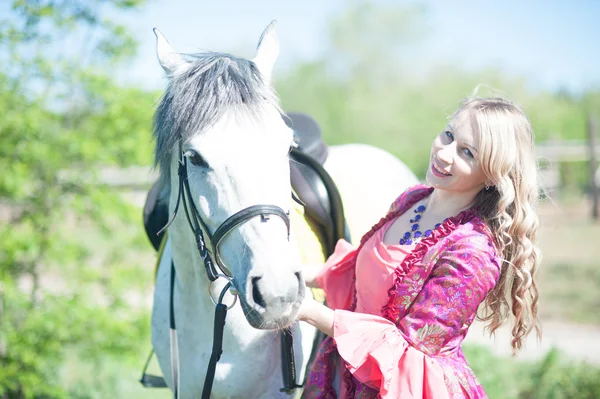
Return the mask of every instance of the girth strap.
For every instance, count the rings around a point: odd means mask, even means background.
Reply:
[[[180,383],[179,374],[179,361],[178,340],[176,328],[174,308],[174,289],[176,270],[172,260],[171,262],[170,285],[170,301],[169,305],[170,315],[170,353],[171,357],[170,361],[171,365],[172,382],[173,388],[173,398],[178,399],[179,397],[179,387]]]

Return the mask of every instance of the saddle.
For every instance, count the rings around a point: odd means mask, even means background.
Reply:
[[[294,132],[294,140],[298,144],[298,148],[292,150],[290,154],[290,175],[292,188],[304,207],[306,216],[313,220],[321,230],[325,239],[326,255],[332,255],[337,239],[344,238],[350,242],[349,230],[346,224],[341,196],[333,180],[323,166],[328,156],[328,147],[322,138],[321,131],[316,121],[304,113],[287,113],[288,118],[284,118],[287,124]]]
[[[306,114],[291,112],[283,117],[285,122],[294,132],[294,139],[298,146],[290,154],[290,174],[292,188],[296,196],[304,207],[306,216],[312,220],[321,231],[325,241],[326,255],[332,254],[338,239],[343,238],[350,242],[349,230],[346,224],[341,197],[335,183],[323,167],[328,155],[328,148],[322,137],[321,131],[315,120]],[[168,223],[169,216],[167,203],[159,200],[160,190],[156,182],[148,192],[143,211],[145,229],[148,237],[154,248],[158,251],[162,237],[157,236],[157,232]]]

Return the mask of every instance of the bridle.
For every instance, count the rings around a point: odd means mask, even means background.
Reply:
[[[253,205],[243,209],[226,219],[212,234],[203,220],[193,200],[188,179],[186,154],[182,151],[181,142],[179,148],[181,156],[178,165],[179,192],[173,214],[168,223],[157,233],[160,234],[173,223],[182,203],[190,227],[194,235],[198,251],[204,264],[207,276],[211,283],[209,287],[219,278],[225,278],[227,282],[216,301],[209,292],[211,299],[216,306],[215,311],[213,346],[202,393],[202,399],[209,399],[214,379],[217,364],[222,353],[222,344],[225,321],[227,310],[232,308],[236,303],[238,294],[233,283],[234,279],[231,272],[224,263],[220,255],[219,245],[225,236],[244,223],[258,216],[265,222],[272,214],[285,221],[289,241],[290,235],[290,220],[289,213],[275,205]],[[173,305],[174,299],[175,266],[171,261],[170,302],[169,312],[170,330],[171,372],[172,376],[174,398],[179,398],[179,368],[178,349],[175,318]],[[292,337],[289,332],[282,332],[282,358],[286,359],[282,366],[284,387],[280,391],[290,393],[296,388],[301,386],[296,384],[296,373]],[[234,297],[234,302],[228,306],[223,303],[223,298],[228,290]]]
[[[223,274],[232,279],[232,274],[222,260],[219,249],[219,245],[225,236],[242,224],[259,215],[265,222],[271,214],[280,217],[286,224],[289,241],[290,231],[290,221],[289,214],[276,205],[253,205],[243,209],[226,219],[215,231],[212,235],[194,203],[189,184],[187,169],[187,158],[182,151],[178,166],[179,188],[178,196],[173,214],[167,225],[157,233],[160,234],[173,222],[178,212],[180,204],[183,203],[184,209],[188,223],[195,237],[198,251],[205,266],[207,276],[211,282],[215,281],[218,277],[217,267]],[[214,254],[214,263],[211,255],[207,243],[209,244]]]

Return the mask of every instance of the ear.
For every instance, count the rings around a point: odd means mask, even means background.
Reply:
[[[154,27],[153,31],[156,36],[157,40],[156,46],[157,56],[160,64],[166,73],[170,76],[185,69],[187,63],[180,54],[173,49],[166,39],[158,29]]]
[[[489,191],[494,190],[496,189],[495,184],[491,181],[486,181],[485,184],[485,188],[484,186],[485,191]]]
[[[266,82],[270,82],[273,68],[279,54],[279,44],[275,29],[276,23],[274,19],[266,28],[263,32],[260,38],[255,57],[252,61],[256,64]]]

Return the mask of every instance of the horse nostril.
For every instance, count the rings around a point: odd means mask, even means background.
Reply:
[[[301,274],[300,272],[296,272],[294,273],[298,281],[298,296],[301,297],[304,295],[305,285],[301,276]]]
[[[264,308],[266,307],[264,300],[261,293],[260,292],[258,286],[258,281],[262,278],[260,277],[252,277],[252,296],[255,303],[256,304],[261,307]]]

